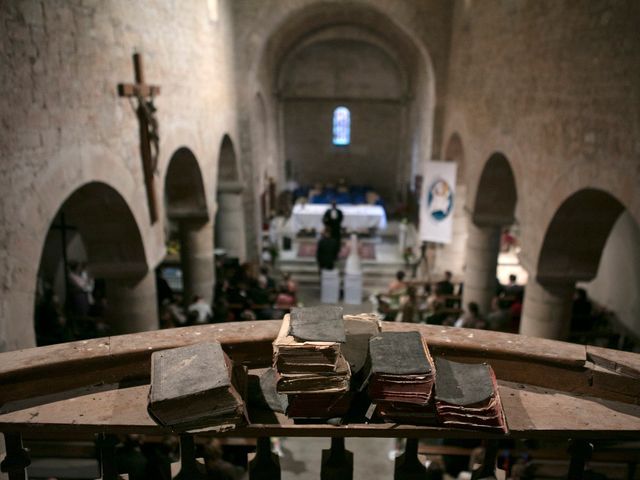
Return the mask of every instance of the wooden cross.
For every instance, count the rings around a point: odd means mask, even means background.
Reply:
[[[150,216],[152,225],[158,218],[157,198],[154,186],[154,175],[157,165],[159,149],[158,123],[154,114],[155,110],[152,99],[160,93],[160,87],[145,84],[142,59],[141,55],[136,53],[133,57],[135,76],[135,84],[118,84],[118,92],[121,97],[135,97],[138,101],[136,112],[139,120],[140,140],[140,148],[143,165],[144,177]]]

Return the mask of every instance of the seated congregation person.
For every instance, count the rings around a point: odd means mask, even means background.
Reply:
[[[496,296],[492,299],[491,310],[486,319],[487,323],[487,327],[489,330],[506,332],[511,330],[510,320],[511,318],[509,311],[509,303],[506,301]]]
[[[592,313],[593,307],[592,303],[588,298],[586,290],[583,288],[576,288],[574,295],[572,307],[571,330],[578,331],[582,331],[589,330],[592,326]]]
[[[427,316],[426,321],[427,324],[436,325],[451,325],[455,322],[455,318],[451,319],[451,316],[448,309],[445,306],[444,302],[436,300],[432,304],[431,311],[433,312]]]
[[[202,324],[209,323],[213,318],[212,311],[210,305],[201,297],[196,294],[193,298],[192,303],[188,306],[187,311],[189,323],[194,324]]]
[[[291,273],[283,273],[283,278],[278,287],[274,307],[275,311],[274,314],[274,318],[281,318],[285,313],[289,312],[291,308],[297,305],[296,295],[297,297],[297,284],[291,277]]]
[[[467,312],[457,320],[454,325],[456,327],[468,328],[485,329],[486,327],[486,321],[481,317],[478,304],[474,302],[469,302],[467,308]]]
[[[420,314],[419,304],[417,296],[416,288],[412,286],[409,286],[406,292],[408,297],[403,301],[401,310],[400,311],[401,317],[401,321],[407,323],[419,323],[421,319]]]
[[[389,284],[388,291],[388,295],[400,295],[405,293],[407,289],[407,284],[404,279],[405,279],[405,271],[399,270],[396,274],[396,278]]]
[[[436,283],[436,295],[454,295],[454,284],[451,282],[452,278],[452,272],[446,270],[444,273],[445,278],[441,281]]]

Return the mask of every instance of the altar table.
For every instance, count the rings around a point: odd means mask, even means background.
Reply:
[[[338,208],[342,211],[344,216],[342,226],[349,231],[356,231],[367,230],[371,228],[376,228],[382,230],[386,228],[387,224],[387,220],[385,211],[380,205],[339,205]],[[324,214],[331,206],[327,204],[296,204],[293,209],[291,223],[294,233],[304,229],[315,229],[322,232],[323,226],[322,218]]]

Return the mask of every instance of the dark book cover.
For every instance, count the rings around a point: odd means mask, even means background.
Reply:
[[[438,356],[435,360],[436,368],[436,380],[435,397],[437,401],[441,401],[451,405],[469,406],[488,402],[494,395],[493,375],[488,365],[484,363],[474,364],[469,364],[450,361]]]
[[[290,329],[289,334],[299,341],[337,342],[344,343],[346,339],[342,307],[332,306],[315,306],[317,307],[299,308],[295,307],[291,309],[290,320]]]
[[[484,363],[476,364],[469,364],[449,361],[444,358],[436,358],[436,367],[435,403],[438,416],[443,425],[459,428],[469,428],[501,432],[506,433],[508,430],[501,403],[495,375],[490,365]]]
[[[378,373],[398,375],[413,374],[431,374],[432,366],[426,350],[426,346],[419,332],[384,332],[371,338],[369,342],[371,362],[371,370],[374,375]]]
[[[151,358],[151,383],[148,401],[148,410],[151,416],[162,425],[170,426],[175,430],[195,429],[218,425],[236,425],[242,422],[244,415],[244,403],[240,393],[235,389],[246,390],[246,369],[240,367],[234,368],[218,342],[196,344],[178,348],[154,352]]]

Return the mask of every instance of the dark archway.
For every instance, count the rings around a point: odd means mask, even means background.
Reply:
[[[555,214],[546,232],[538,261],[537,280],[542,283],[552,282],[558,279],[570,279],[574,281],[587,281],[593,279],[597,273],[603,248],[616,221],[625,208],[622,203],[610,194],[602,190],[587,188],[575,193],[565,200]]]
[[[49,343],[53,340],[61,341],[92,334],[80,324],[90,315],[108,318],[109,312],[103,311],[101,300],[106,297],[114,306],[111,313],[118,311],[118,299],[123,297],[123,282],[131,300],[130,292],[141,287],[149,295],[156,293],[153,278],[149,281],[148,268],[142,238],[136,221],[124,198],[112,186],[99,182],[90,182],[75,190],[63,203],[54,217],[43,246],[38,275],[36,302],[36,332],[40,343]],[[140,331],[153,328],[157,323],[154,298],[151,306],[141,319],[136,318],[135,305],[130,305],[130,318],[119,317],[106,323],[111,332]],[[43,332],[53,325],[43,325],[43,313],[53,315],[56,299],[59,311],[68,321],[64,333],[68,337],[48,338]],[[105,280],[96,284],[99,290],[92,302],[89,290],[85,295],[79,292],[73,275],[81,270],[92,279]]]
[[[217,208],[215,223],[215,238],[214,243],[217,249],[223,249],[228,256],[244,261],[246,257],[246,230],[244,210],[243,186],[233,143],[229,136],[225,135],[221,143],[218,163]]]
[[[170,242],[178,247],[182,277],[174,277],[174,288],[181,288],[185,304],[189,304],[195,296],[201,297],[208,303],[213,302],[214,276],[213,228],[207,206],[206,193],[202,174],[196,157],[188,148],[182,147],[173,154],[168,167],[165,182],[165,199],[166,211],[169,222]]]
[[[514,174],[508,160],[502,153],[496,152],[490,156],[483,169],[479,182],[476,194],[472,218],[474,223],[479,226],[502,226],[511,225],[515,219],[515,211],[517,200],[517,192]]]
[[[466,255],[466,244],[468,233],[468,220],[465,210],[467,198],[467,187],[465,181],[465,155],[462,141],[459,134],[454,132],[449,138],[445,148],[444,160],[456,163],[457,167],[456,180],[456,188],[452,226],[452,237],[450,243],[435,248],[435,271],[440,274],[445,271],[451,271],[456,277],[463,274]]]
[[[189,218],[208,218],[209,214],[207,209],[205,187],[201,171],[197,160],[192,151],[183,146],[173,154],[169,163],[165,179],[165,202],[167,215],[170,219]]]
[[[240,172],[233,143],[229,135],[225,135],[222,140],[219,153],[218,174],[218,183],[231,182],[240,182]]]
[[[473,302],[478,303],[481,313],[485,314],[489,312],[492,299],[496,291],[496,282],[502,230],[514,223],[517,198],[517,193],[514,175],[508,160],[502,153],[496,152],[490,156],[485,165],[481,174],[476,193],[471,219],[468,223],[468,232],[466,254],[466,265],[464,283],[464,305]]]
[[[538,259],[535,281],[529,282],[525,299],[522,322],[520,330],[522,334],[549,338],[566,339],[570,331],[571,321],[575,317],[572,312],[572,308],[576,282],[592,280],[598,273],[602,252],[616,222],[625,209],[622,203],[608,192],[593,188],[586,188],[574,193],[562,203],[552,218],[546,231]],[[621,281],[613,276],[607,283]],[[578,322],[573,327],[579,327],[588,323]]]

